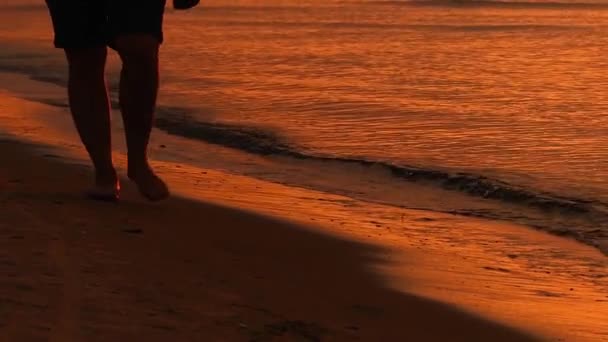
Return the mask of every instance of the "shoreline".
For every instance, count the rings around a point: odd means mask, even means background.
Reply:
[[[359,201],[376,205],[391,205],[398,208],[416,208],[441,213],[459,213],[464,216],[471,216],[492,221],[510,222],[555,235],[567,237],[599,250],[608,257],[608,240],[597,227],[586,222],[568,219],[568,210],[576,210],[579,215],[591,208],[584,204],[572,202],[566,198],[559,200],[566,214],[559,211],[553,212],[547,208],[525,207],[504,200],[497,203],[482,196],[473,196],[462,191],[453,191],[441,186],[427,184],[423,182],[396,181],[392,172],[382,167],[366,165],[331,166],[320,160],[314,161],[275,155],[268,156],[252,154],[221,145],[211,144],[168,133],[160,128],[154,128],[157,144],[151,143],[150,152],[153,158],[187,164],[200,169],[220,169],[270,182],[343,196]],[[66,117],[65,88],[55,83],[33,79],[22,73],[0,72],[0,85],[11,85],[7,89],[11,95],[40,105],[53,115],[40,114],[38,110],[27,109],[31,117],[30,130],[21,130],[20,135],[30,135],[42,125],[47,130],[52,130],[52,139],[73,151],[79,147],[70,119]],[[123,141],[123,127],[116,107],[113,111],[113,125],[114,147],[119,157],[124,159],[126,147]],[[290,168],[290,174],[298,174],[297,180],[274,170],[287,164]],[[221,157],[201,160],[198,153],[207,153]],[[322,180],[318,177],[317,169],[323,169],[325,174]],[[34,137],[34,141],[46,144],[45,140],[39,141]],[[21,129],[18,124],[13,129]],[[64,116],[57,119],[51,116]],[[571,226],[578,227],[572,231]]]
[[[156,206],[140,201],[127,183],[126,201],[115,207],[85,201],[78,195],[89,179],[90,168],[66,161],[61,153],[37,152],[12,139],[51,144],[77,160],[78,145],[61,140],[63,133],[25,120],[29,114],[52,111],[48,106],[28,102],[0,93],[3,115],[12,110],[13,117],[0,115],[0,125],[13,130],[12,137],[0,144],[6,167],[2,167],[3,205],[10,207],[11,217],[1,220],[7,249],[37,265],[43,254],[55,263],[49,267],[65,271],[43,280],[32,265],[23,270],[33,278],[5,277],[2,283],[15,284],[15,288],[6,287],[3,298],[14,298],[17,290],[30,288],[31,301],[10,304],[31,318],[42,305],[62,313],[58,322],[39,329],[58,329],[64,334],[90,332],[123,335],[134,333],[126,322],[112,318],[100,308],[100,299],[117,305],[140,324],[137,328],[151,336],[202,336],[194,329],[196,317],[203,317],[211,338],[238,340],[281,333],[319,336],[331,340],[349,340],[357,336],[365,341],[382,333],[406,334],[386,337],[451,339],[458,323],[468,327],[456,329],[464,341],[505,335],[505,340],[526,340],[526,336],[503,327],[503,323],[554,340],[596,341],[604,334],[602,322],[608,311],[608,300],[605,296],[607,261],[599,252],[571,241],[509,224],[414,210],[392,211],[379,205],[361,209],[347,198],[279,185],[210,169],[202,170],[177,163],[157,162],[162,175],[167,177],[179,197]],[[39,255],[27,256],[23,247],[13,242],[32,238]],[[16,261],[7,256],[5,274],[21,273]],[[209,217],[218,220],[212,230],[196,228]],[[32,283],[38,281],[49,283],[45,298]],[[25,327],[12,319],[14,336],[23,336]],[[24,222],[31,223],[27,236],[14,232]],[[163,280],[154,272],[159,265],[172,275]],[[201,271],[205,274],[195,287],[189,275]],[[45,303],[60,293],[68,297],[53,304]],[[155,311],[154,304],[169,306],[169,313]],[[120,279],[103,280],[112,269]],[[366,304],[380,297],[388,300],[380,305]],[[414,331],[401,332],[405,322],[410,322]],[[162,323],[148,323],[150,317],[162,316]],[[176,290],[183,283],[187,284],[186,296]],[[214,312],[199,311],[210,302]],[[158,255],[168,240],[167,254]],[[144,287],[128,287],[129,280]],[[317,298],[307,290],[326,294]],[[40,174],[35,170],[49,170],[50,174]],[[358,324],[345,323],[346,316]],[[387,219],[372,219],[372,213]],[[175,237],[176,228],[186,228]],[[205,298],[194,295],[203,290]],[[232,300],[243,295],[246,301]],[[227,280],[231,293],[225,293]],[[63,185],[66,178],[75,181]],[[170,307],[181,306],[185,312]],[[165,216],[178,218],[176,223]],[[34,237],[42,230],[45,236]],[[156,285],[145,283],[152,278]],[[229,220],[239,217],[238,224]],[[209,233],[215,240],[207,241]],[[143,267],[131,275],[134,268]]]

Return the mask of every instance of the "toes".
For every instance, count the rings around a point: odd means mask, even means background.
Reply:
[[[85,192],[85,196],[90,199],[98,201],[111,202],[117,202],[119,199],[119,188],[101,187],[97,186]]]

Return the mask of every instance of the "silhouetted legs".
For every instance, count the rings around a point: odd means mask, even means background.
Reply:
[[[150,200],[158,200],[166,198],[169,194],[167,187],[163,181],[155,175],[148,163],[147,149],[151,131],[156,103],[159,79],[158,64],[158,56],[159,44],[156,38],[150,35],[142,34],[130,34],[117,37],[115,47],[119,54],[123,63],[120,81],[120,103],[125,130],[128,150],[128,177],[137,184],[141,193]]]
[[[117,176],[112,162],[110,116],[110,106],[104,73],[107,53],[106,46],[102,47],[80,48],[65,49],[69,67],[68,91],[70,108],[75,125],[82,141],[90,157],[95,168],[95,192],[101,195],[105,194],[109,196],[117,192]]]
[[[125,129],[128,152],[128,176],[138,187],[141,193],[150,200],[161,200],[168,196],[169,192],[164,182],[154,174],[148,162],[147,151],[154,115],[158,88],[158,55],[159,43],[155,37],[147,34],[120,35],[116,40],[115,45],[123,63],[120,82],[120,105]],[[115,170],[112,162],[111,145],[110,108],[104,73],[107,51],[106,47],[94,47],[90,48],[75,48],[65,49],[69,65],[69,98],[72,115],[81,139],[87,150],[95,168],[96,176],[95,182],[96,188],[91,192],[94,198],[109,200],[117,199],[119,187]]]

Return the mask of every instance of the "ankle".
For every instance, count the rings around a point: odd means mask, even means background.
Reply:
[[[117,173],[113,165],[106,165],[100,166],[98,165],[94,167],[96,176],[101,177],[116,177]]]
[[[95,172],[95,183],[98,185],[113,185],[117,183],[118,181],[118,176],[115,170],[113,168],[111,169],[102,169],[104,170],[96,169]]]
[[[149,175],[154,173],[152,169],[152,168],[146,160],[145,162],[131,163],[128,164],[128,167],[127,174],[129,178],[136,178]]]
[[[128,157],[128,160],[127,165],[129,170],[137,170],[149,168],[149,162],[147,158],[147,157],[142,158],[140,157],[136,158],[130,157]]]

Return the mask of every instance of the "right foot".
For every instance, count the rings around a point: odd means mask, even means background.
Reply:
[[[94,187],[90,189],[86,192],[86,196],[94,200],[114,202],[119,200],[120,184],[115,170],[111,170],[107,172],[97,172],[96,174]]]
[[[169,197],[170,193],[168,188],[164,181],[157,176],[148,165],[135,168],[130,167],[128,171],[128,178],[136,184],[141,194],[149,200],[152,201],[158,201],[163,200]]]

